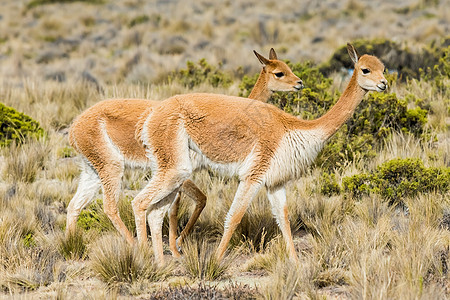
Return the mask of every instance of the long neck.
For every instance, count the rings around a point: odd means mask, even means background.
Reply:
[[[323,137],[324,141],[328,140],[352,115],[363,98],[367,91],[360,87],[357,81],[357,74],[354,72],[346,88],[337,102],[326,114],[319,118],[311,121],[299,120],[296,127],[300,128],[319,129],[324,132]]]
[[[248,98],[258,100],[263,102],[267,102],[271,96],[273,92],[268,89],[267,74],[265,70],[265,68],[263,68],[257,80],[255,85],[252,90]]]

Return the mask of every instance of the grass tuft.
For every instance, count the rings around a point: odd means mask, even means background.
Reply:
[[[27,143],[20,145],[14,143],[9,147],[3,149],[3,154],[6,158],[5,167],[5,172],[4,177],[11,182],[16,182],[31,183],[36,180],[40,172],[44,167],[48,159],[48,154],[50,150],[47,143],[34,140],[29,140]]]
[[[297,292],[301,278],[301,272],[295,264],[293,266],[292,262],[284,260],[278,260],[272,274],[271,279],[269,283],[263,292],[265,299],[293,299]]]
[[[207,239],[196,239],[192,237],[187,239],[186,239],[183,245],[183,257],[182,264],[191,277],[203,280],[214,280],[222,278],[230,267],[233,261],[236,257],[236,252],[230,254],[220,261],[216,259],[215,253],[218,243],[212,243]]]
[[[95,243],[89,256],[91,259],[91,268],[94,274],[104,282],[111,286],[118,283],[132,283],[138,280],[157,281],[164,279],[170,273],[171,265],[163,268],[158,268],[154,260],[153,255],[150,249],[129,246],[124,239],[118,236],[113,236],[109,235],[101,238]]]
[[[61,235],[57,238],[57,245],[58,249],[62,256],[66,259],[84,259],[86,256],[87,245],[87,241],[85,237],[84,232],[82,229],[77,228],[75,231],[70,232],[67,236]]]

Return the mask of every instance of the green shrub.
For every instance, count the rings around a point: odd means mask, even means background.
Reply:
[[[239,95],[241,97],[247,97],[250,95],[251,91],[256,83],[257,80],[260,74],[258,73],[257,73],[252,76],[248,75],[244,75],[239,85],[239,90],[240,88]]]
[[[8,146],[11,142],[15,141],[21,143],[28,137],[40,137],[44,135],[44,130],[40,127],[39,123],[28,116],[22,113],[17,111],[13,108],[5,106],[4,104],[0,103],[0,146]]]
[[[28,233],[23,239],[24,246],[30,248],[30,247],[34,247],[36,246],[36,242],[33,234],[32,233]]]
[[[326,113],[333,105],[337,101],[339,94],[330,90],[332,83],[332,79],[324,77],[317,67],[310,62],[309,62],[292,65],[292,69],[295,74],[301,78],[305,86],[301,93],[276,93],[271,101],[283,108],[284,104],[284,110],[289,113],[299,116],[304,119],[314,119]]]
[[[436,87],[439,92],[444,92],[448,96],[445,98],[449,99],[450,93],[448,87],[448,81],[450,78],[450,45],[447,45],[447,47],[442,49],[441,55],[438,61],[434,65],[430,66],[425,66],[419,70],[420,74],[420,78],[424,79],[424,80],[433,82],[434,86]],[[446,39],[447,44],[450,44],[450,38]]]
[[[59,148],[57,152],[57,156],[61,158],[66,158],[75,157],[77,154],[75,150],[72,147],[66,146],[65,147]]]
[[[354,198],[358,198],[364,194],[375,193],[379,194],[391,204],[400,204],[403,197],[413,197],[419,193],[434,192],[446,193],[449,189],[450,185],[450,167],[436,168],[431,167],[429,168],[424,167],[423,162],[419,159],[407,158],[409,159],[395,159],[387,162],[378,167],[375,171],[369,174],[361,174],[343,178],[343,191],[347,193]]]
[[[221,65],[220,63],[218,68],[211,65],[207,63],[205,59],[202,59],[196,64],[190,61],[187,62],[187,68],[172,73],[169,77],[169,82],[178,82],[191,89],[203,83],[207,83],[215,87],[221,86],[224,87],[229,87],[233,81],[230,75],[220,70]]]
[[[321,174],[320,181],[320,193],[327,196],[331,196],[340,194],[341,190],[340,185],[338,184],[334,173],[330,173],[324,172]]]

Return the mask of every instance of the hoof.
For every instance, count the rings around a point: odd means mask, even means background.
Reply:
[[[181,238],[177,238],[176,241],[176,247],[179,252],[182,253],[182,250],[181,245],[179,239]]]

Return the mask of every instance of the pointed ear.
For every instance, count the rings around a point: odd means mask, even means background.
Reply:
[[[277,58],[278,60],[277,55],[274,49],[272,48],[271,47],[269,54],[269,59],[272,60],[277,60]]]
[[[269,64],[269,60],[264,57],[261,54],[257,53],[254,49],[253,51],[254,53],[261,63],[261,64],[265,66]]]
[[[359,56],[354,46],[349,43],[347,43],[347,47],[348,53],[350,57],[354,64],[356,64],[358,62],[359,58]]]

